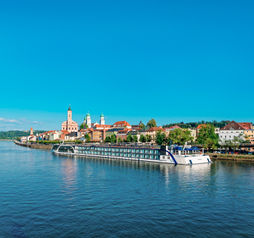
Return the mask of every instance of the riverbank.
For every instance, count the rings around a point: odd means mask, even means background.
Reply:
[[[236,154],[222,154],[212,153],[208,153],[208,154],[212,160],[224,160],[243,161],[254,162],[254,155],[250,155]]]
[[[207,155],[209,155],[212,160],[218,160],[239,161],[243,161],[254,162],[254,155],[250,155],[232,154],[223,154],[211,153],[207,153]],[[52,146],[51,144],[47,144],[29,143],[22,143],[18,141],[14,140],[14,143],[20,146],[22,146],[31,148],[36,149],[51,150]]]
[[[32,143],[24,143],[14,140],[14,143],[17,145],[31,148],[36,149],[51,150],[52,146],[53,145],[48,144],[44,144]]]

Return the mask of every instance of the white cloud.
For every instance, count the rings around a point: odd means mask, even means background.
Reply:
[[[1,118],[0,116],[0,122],[9,123],[14,123],[16,124],[21,123],[17,120],[13,119]]]

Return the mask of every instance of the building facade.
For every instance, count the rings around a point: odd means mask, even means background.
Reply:
[[[232,141],[236,138],[241,139],[239,140],[244,140],[246,139],[245,135],[245,131],[249,129],[250,131],[251,129],[251,123],[238,123],[234,121],[232,121],[224,127],[220,129],[219,134],[219,139],[221,144],[223,144],[228,141]]]
[[[69,132],[77,132],[78,130],[78,124],[74,121],[72,119],[72,111],[70,106],[68,109],[67,116],[67,120],[62,123],[62,130],[65,130]]]

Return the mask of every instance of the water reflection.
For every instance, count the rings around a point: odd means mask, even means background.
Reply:
[[[60,161],[62,166],[61,166],[63,178],[64,186],[65,184],[66,191],[70,192],[74,190],[75,188],[76,181],[77,165],[77,161],[74,159],[70,158],[66,158]]]
[[[182,165],[165,164],[146,162],[140,161],[120,160],[112,159],[90,158],[82,158],[78,156],[71,157],[73,158],[64,159],[62,163],[63,165],[63,169],[65,176],[65,180],[67,185],[72,185],[75,181],[75,175],[77,167],[77,163],[85,163],[87,167],[86,172],[88,177],[92,174],[89,174],[93,172],[89,170],[90,166],[88,165],[91,163],[99,165],[104,165],[108,167],[120,167],[124,169],[145,170],[153,172],[159,172],[163,175],[165,179],[165,183],[169,183],[170,173],[176,173],[181,179],[185,180],[189,180],[193,176],[198,176],[199,178],[206,177],[210,173],[211,169],[211,164],[204,164],[188,166]],[[60,157],[65,158],[67,157],[57,156]]]

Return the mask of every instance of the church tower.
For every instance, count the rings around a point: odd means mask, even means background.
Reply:
[[[87,128],[91,128],[91,118],[89,113],[87,113],[85,121],[85,124],[89,127]]]
[[[72,111],[70,106],[69,105],[67,116],[67,121],[72,121]]]
[[[101,114],[100,119],[100,125],[105,125],[105,119],[103,114]]]

